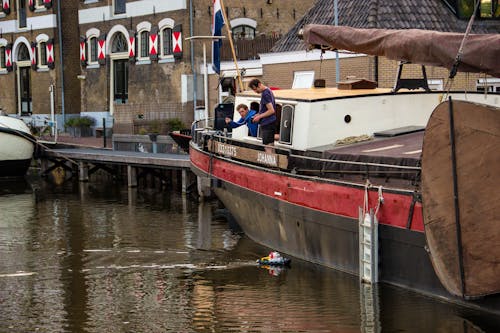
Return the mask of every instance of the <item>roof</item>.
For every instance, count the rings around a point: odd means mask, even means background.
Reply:
[[[421,29],[448,32],[465,32],[469,20],[459,20],[442,0],[338,0],[339,25],[360,28],[409,29]],[[298,32],[307,24],[315,24],[334,25],[334,0],[318,0],[310,9],[296,24],[273,48],[272,52],[281,52],[305,50],[307,45],[298,37]],[[472,33],[500,33],[500,20],[475,20]]]

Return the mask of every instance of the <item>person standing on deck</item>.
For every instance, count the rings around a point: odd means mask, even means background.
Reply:
[[[261,94],[260,108],[258,114],[254,116],[252,121],[255,123],[259,123],[261,131],[262,141],[264,145],[272,146],[274,143],[274,137],[276,125],[276,117],[275,113],[276,107],[274,95],[270,88],[266,86],[258,79],[252,79],[249,84],[249,88],[255,92]],[[266,148],[266,152],[268,153],[272,152],[272,150]]]
[[[234,121],[228,117],[225,118],[225,122],[232,128],[236,128],[245,124],[247,125],[248,129],[249,135],[256,138],[257,134],[258,124],[252,122],[252,118],[254,117],[257,112],[256,110],[249,110],[246,104],[239,104],[236,109],[238,113],[239,113],[241,117],[238,121]]]

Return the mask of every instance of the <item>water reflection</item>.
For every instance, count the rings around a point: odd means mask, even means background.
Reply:
[[[215,204],[209,203],[199,204],[175,193],[129,189],[112,184],[68,183],[61,187],[53,187],[40,181],[31,184],[11,185],[0,184],[0,331],[36,332],[274,332],[493,332],[499,330],[499,319],[437,301],[394,287],[360,285],[356,277],[295,260],[290,268],[269,270],[258,267],[254,261],[270,251],[231,231],[224,222],[214,218]]]

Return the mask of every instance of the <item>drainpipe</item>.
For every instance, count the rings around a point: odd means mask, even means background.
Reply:
[[[196,119],[197,101],[197,78],[195,69],[194,56],[194,40],[190,38],[190,54],[191,68],[193,75],[193,115],[194,119]],[[189,16],[190,24],[190,37],[194,36],[193,17],[193,0],[190,0],[190,18]],[[207,107],[206,105],[205,108]]]
[[[62,115],[62,119],[63,125],[65,122],[65,93],[64,74],[63,67],[64,69],[63,50],[62,34],[61,11],[61,1],[59,0],[57,2],[57,19],[58,31],[59,47],[60,67],[61,93]]]

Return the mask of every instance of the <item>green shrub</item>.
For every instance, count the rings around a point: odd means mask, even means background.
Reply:
[[[65,125],[65,127],[89,127],[95,125],[95,119],[87,116],[82,116],[84,117],[72,117],[66,120]]]
[[[178,118],[170,118],[172,119],[168,119],[166,122],[171,132],[172,131],[177,131],[185,128],[185,126],[183,122]]]

